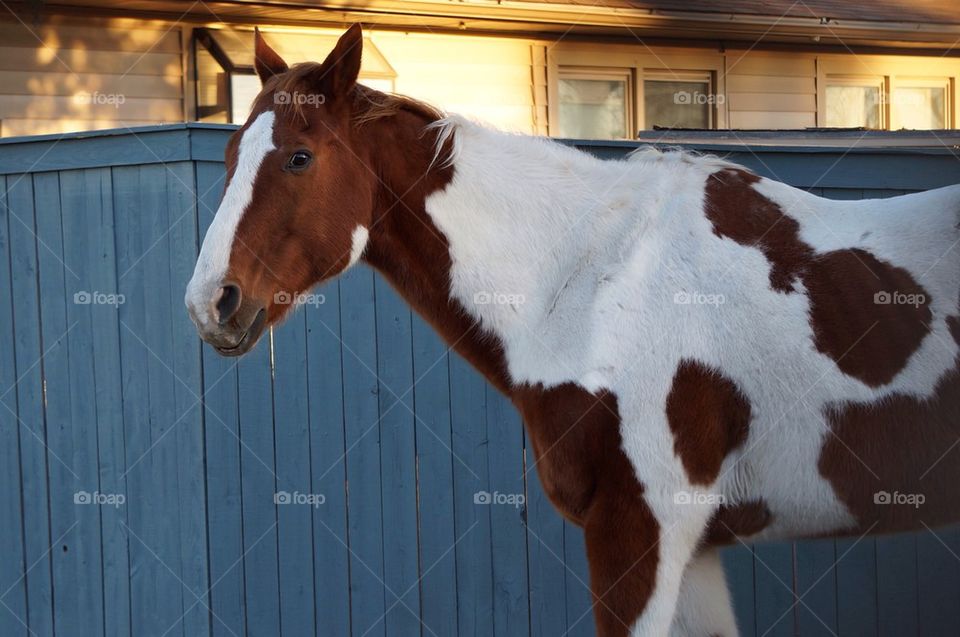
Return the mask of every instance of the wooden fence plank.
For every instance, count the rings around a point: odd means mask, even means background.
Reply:
[[[461,461],[452,456],[452,444],[449,363],[448,349],[429,325],[418,316],[413,316],[412,327],[414,382],[414,410],[417,415],[416,436],[418,469],[420,570],[422,578],[420,585],[422,635],[457,635],[456,548],[459,538],[455,526],[454,464]]]
[[[60,536],[51,536],[49,502],[54,492],[61,498],[75,486],[70,454],[60,460],[49,456],[47,446],[53,443],[46,435],[50,429],[55,435],[69,425],[69,382],[62,373],[66,368],[66,306],[60,242],[44,245],[37,238],[31,175],[13,175],[6,178],[6,191],[14,315],[14,346],[16,369],[15,395],[19,420],[19,440],[23,517],[24,559],[26,566],[27,612],[18,618],[36,634],[53,635],[55,628],[52,573],[53,563],[60,559],[61,545],[51,546]],[[56,306],[57,316],[50,307],[46,322],[41,326],[41,304]],[[43,391],[46,379],[49,408],[44,409]],[[44,274],[50,272],[50,278],[38,281],[38,268]],[[52,211],[59,215],[59,201]],[[53,287],[54,282],[62,282],[58,289]]]
[[[7,206],[7,180],[16,178],[1,178],[0,183],[5,186],[0,194],[0,483],[6,491],[22,493],[20,454],[20,437],[22,432],[17,412],[14,306],[11,265],[10,223],[18,223],[12,219]],[[28,567],[24,557],[23,510],[19,497],[0,498],[0,554],[7,556],[0,564],[0,601],[4,607],[0,613],[0,634],[19,636],[28,634],[27,597],[27,581]],[[51,634],[48,629],[41,634]]]
[[[377,365],[380,435],[381,506],[385,532],[383,537],[384,585],[386,589],[386,614],[383,620],[386,636],[414,635],[420,632],[418,617],[420,606],[417,536],[417,504],[416,423],[414,415],[413,371],[411,331],[411,310],[383,278],[378,275],[375,279],[376,309]]]
[[[386,635],[383,619],[386,609],[386,599],[395,599],[384,587],[383,524],[381,502],[380,443],[376,349],[376,332],[374,280],[372,271],[366,268],[356,268],[346,274],[341,283],[341,334],[344,351],[342,356],[344,392],[345,438],[347,448],[346,463],[347,469],[349,538],[330,539],[349,546],[351,558],[351,601],[352,629],[355,634],[382,637]]]
[[[314,492],[325,495],[325,505],[314,510],[313,523],[315,608],[317,637],[349,637],[351,629],[350,558],[348,545],[346,475],[342,359],[343,353],[340,341],[340,315],[339,282],[331,282],[317,291],[324,296],[324,303],[306,313],[308,334],[309,392],[312,480]]]
[[[797,631],[800,635],[824,636],[837,634],[837,608],[836,563],[838,557],[834,539],[800,542],[796,543],[796,592],[799,600],[796,607]]]
[[[754,549],[755,571],[756,629],[758,634],[770,637],[793,636],[795,632],[795,621],[796,613],[794,587],[794,548],[792,544],[759,544]]]
[[[450,392],[454,465],[456,535],[460,540],[456,547],[458,634],[465,637],[493,635],[493,590],[490,519],[490,508],[483,503],[485,495],[489,496],[490,484],[487,461],[486,400],[486,382],[460,355],[450,354]]]
[[[320,494],[313,491],[311,482],[308,391],[306,311],[298,311],[278,330],[273,333],[275,367],[273,392],[276,451],[277,491],[289,494],[288,503],[277,505],[281,626],[294,634],[309,635],[316,633],[313,606],[314,594],[312,510],[325,505]]]

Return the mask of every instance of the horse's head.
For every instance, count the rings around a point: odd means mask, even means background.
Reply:
[[[322,64],[310,63],[289,67],[257,32],[255,65],[263,85],[246,123],[231,137],[226,150],[226,187],[222,201],[206,235],[184,302],[202,337],[223,355],[240,355],[250,350],[268,326],[280,320],[302,294],[315,284],[341,272],[358,260],[366,246],[377,182],[364,159],[370,152],[357,143],[351,117],[361,59],[362,35],[358,24],[348,30]]]

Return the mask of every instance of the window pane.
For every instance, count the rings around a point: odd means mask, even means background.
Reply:
[[[896,110],[897,119],[901,127],[908,129],[941,129],[946,128],[945,107],[945,87],[899,87],[895,89],[891,106]]]
[[[559,79],[559,135],[563,137],[590,139],[614,139],[623,138],[627,129],[627,81],[623,80]]]
[[[714,101],[709,91],[709,84],[705,82],[646,80],[644,84],[644,113],[645,127],[652,130],[655,126],[675,128],[694,128],[705,129],[710,127],[710,110]]]
[[[827,85],[826,90],[826,127],[864,127],[874,129],[880,129],[880,91],[878,86],[857,86]]]

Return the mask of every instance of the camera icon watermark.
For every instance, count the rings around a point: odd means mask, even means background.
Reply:
[[[493,493],[481,490],[475,493],[473,497],[474,504],[479,505],[509,505],[519,509],[525,505],[525,495],[521,493],[508,494],[495,491]]]
[[[475,305],[501,305],[518,306],[526,302],[525,295],[521,294],[517,294],[483,291],[479,291],[474,294],[473,300]]]
[[[296,490],[292,493],[285,491],[279,491],[274,493],[273,500],[275,505],[308,505],[317,508],[325,503],[325,495],[318,493],[302,493]]]
[[[326,103],[326,98],[324,94],[320,93],[305,93],[297,91],[291,92],[280,90],[274,93],[274,103],[277,105],[300,106],[305,106],[318,107]]]
[[[674,494],[674,503],[678,505],[704,505],[717,506],[726,504],[727,500],[725,495],[721,493],[717,493],[681,490]]]
[[[690,292],[686,291],[679,291],[674,294],[673,302],[678,305],[708,305],[717,307],[726,303],[725,295],[721,294],[717,294],[705,293],[697,291]]]
[[[97,291],[76,291],[73,296],[73,302],[77,305],[101,305],[117,307],[125,303],[125,295],[117,293],[108,293]]]
[[[298,306],[310,305],[316,307],[325,303],[325,295],[318,293],[297,293],[286,291],[279,291],[274,296],[274,303],[277,305],[293,305]]]
[[[85,106],[96,105],[109,105],[118,108],[126,102],[126,95],[119,93],[101,93],[98,91],[90,92],[82,91],[77,93],[73,97],[74,103]]]
[[[125,494],[119,493],[102,493],[98,491],[90,492],[82,490],[73,493],[73,503],[79,505],[88,505],[111,506],[118,508],[125,504],[126,498]]]
[[[707,93],[699,91],[676,91],[673,95],[673,103],[679,105],[721,105],[725,103],[725,98],[724,94]]]
[[[875,293],[873,300],[875,305],[908,305],[916,308],[926,304],[926,296],[921,293],[904,293],[895,290],[893,291],[880,291]]]
[[[918,509],[925,503],[926,498],[924,494],[916,493],[902,493],[898,491],[891,492],[883,491],[874,492],[874,504],[879,505],[912,506]]]

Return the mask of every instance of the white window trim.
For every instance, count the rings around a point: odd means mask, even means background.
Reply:
[[[891,75],[889,79],[890,93],[890,130],[898,130],[902,128],[902,121],[899,116],[899,105],[892,103],[894,93],[897,88],[943,88],[945,97],[944,104],[944,128],[949,129],[954,127],[953,84],[953,77],[943,77],[903,76]]]
[[[634,139],[638,130],[636,123],[636,115],[637,107],[633,102],[635,101],[636,89],[633,74],[630,68],[614,67],[563,66],[558,68],[557,83],[561,79],[588,80],[625,81],[626,85],[624,100],[625,104],[625,128],[623,132],[623,139]],[[557,125],[559,127],[559,119],[556,119]],[[559,118],[559,111],[556,116]]]
[[[638,82],[637,101],[638,120],[636,130],[648,130],[646,123],[644,83],[648,81],[675,81],[704,83],[706,87],[705,94],[717,95],[715,75],[712,71],[679,69],[652,68],[642,70],[642,76]],[[717,129],[718,111],[716,100],[708,109],[708,128],[712,130]]]
[[[867,76],[830,74],[825,76],[822,86],[823,90],[817,92],[822,94],[822,98],[818,94],[818,102],[822,102],[822,121],[818,122],[818,126],[825,127],[829,125],[826,121],[826,92],[828,86],[844,86],[877,88],[879,97],[879,130],[889,130],[890,114],[890,106],[888,98],[889,92],[889,87],[886,76]]]

